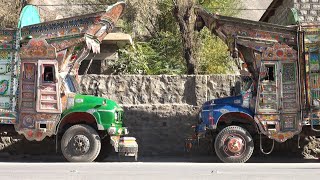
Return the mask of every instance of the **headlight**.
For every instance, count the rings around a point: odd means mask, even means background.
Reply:
[[[118,118],[118,113],[116,112],[115,111],[114,116],[114,117],[117,122]]]
[[[119,128],[118,130],[118,134],[121,135],[122,133],[122,128]]]
[[[202,119],[202,111],[199,112],[198,124],[201,124],[203,122]]]
[[[116,133],[116,127],[110,127],[108,130],[108,134],[111,135],[117,134]]]
[[[74,106],[74,98],[72,97],[68,97],[67,100],[67,109],[69,109]]]

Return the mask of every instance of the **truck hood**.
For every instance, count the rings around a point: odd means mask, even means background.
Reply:
[[[120,106],[114,101],[106,98],[100,97],[89,95],[87,95],[77,94],[74,99],[74,105],[86,104],[101,105],[105,104],[109,107],[113,107],[120,108]]]
[[[234,105],[241,106],[242,102],[242,96],[240,95],[238,96],[228,97],[215,99],[205,102],[203,106],[216,105],[223,105],[221,104],[228,105]]]

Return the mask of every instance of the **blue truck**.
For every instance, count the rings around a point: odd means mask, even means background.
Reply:
[[[320,25],[306,26],[300,25],[284,26],[229,17],[213,14],[201,8],[195,8],[196,18],[195,29],[199,31],[206,27],[215,35],[222,39],[227,44],[231,55],[236,61],[245,63],[247,70],[243,69],[240,81],[236,83],[234,91],[230,97],[209,100],[202,105],[195,129],[194,137],[198,139],[202,137],[211,138],[215,152],[221,161],[228,163],[242,163],[248,161],[252,155],[256,145],[260,144],[260,150],[265,154],[270,154],[274,148],[275,143],[282,143],[295,138],[299,143],[301,137],[317,136],[319,131],[320,113],[320,50],[318,46],[320,38]],[[310,142],[304,146],[302,154],[307,158],[319,158],[317,151],[320,146],[318,138],[311,138]],[[264,149],[269,149],[266,153]],[[268,141],[273,143],[264,143]]]

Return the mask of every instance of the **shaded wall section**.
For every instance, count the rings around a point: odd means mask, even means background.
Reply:
[[[197,122],[198,112],[202,103],[210,99],[228,96],[238,77],[233,75],[226,75],[174,76],[165,75],[153,76],[132,75],[122,76],[96,75],[87,75],[82,77],[81,88],[84,94],[94,94],[114,100],[123,106],[125,111],[125,117],[124,122],[127,127],[129,127],[130,135],[136,137],[139,144],[140,155],[178,155],[184,153],[184,140],[194,132],[191,126]]]

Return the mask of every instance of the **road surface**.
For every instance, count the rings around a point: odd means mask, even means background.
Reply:
[[[149,180],[192,179],[209,179],[213,180],[228,179],[238,180],[245,179],[269,180],[280,179],[290,180],[295,179],[319,179],[320,175],[320,163],[315,162],[309,163],[306,160],[306,163],[255,163],[235,164],[192,162],[114,162],[92,163],[77,163],[55,162],[46,163],[38,162],[0,162],[0,180],[6,180],[17,179],[26,180],[30,179],[35,180],[61,180],[65,179],[78,180],[84,180],[113,179],[120,180],[125,179]]]

